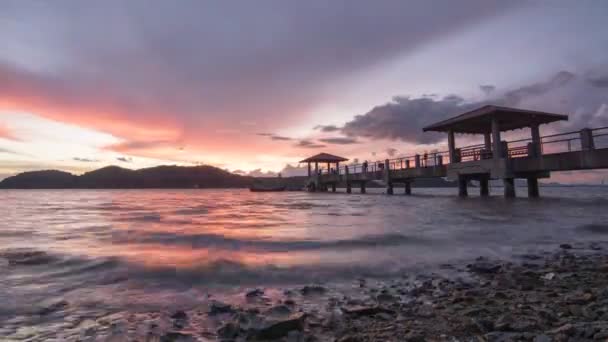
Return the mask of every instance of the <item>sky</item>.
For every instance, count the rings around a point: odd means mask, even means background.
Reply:
[[[74,0],[40,1],[0,0],[0,179],[26,170],[57,169],[80,173],[111,164],[131,168],[168,164],[188,165],[209,164],[242,174],[263,175],[281,171],[288,175],[300,172],[297,161],[322,151],[358,160],[373,160],[445,148],[445,136],[421,132],[423,126],[485,104],[497,104],[569,114],[568,123],[541,126],[541,134],[608,125],[608,2],[602,0],[568,1],[417,0],[411,1],[302,1],[266,0],[258,1],[132,0],[80,1]],[[594,182],[607,177],[604,172],[584,172],[562,176],[566,182]],[[457,143],[469,143],[478,137],[457,136]]]

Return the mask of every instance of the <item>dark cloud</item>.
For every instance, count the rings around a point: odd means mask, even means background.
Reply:
[[[492,93],[496,90],[496,87],[492,85],[480,85],[479,87],[482,92],[486,95],[490,95]]]
[[[347,137],[331,137],[329,138],[325,138],[317,139],[321,142],[329,144],[335,144],[342,145],[355,144],[359,143],[355,138]]]
[[[309,140],[299,140],[297,144],[293,145],[296,147],[309,148],[323,148],[327,146],[325,145],[316,143]]]
[[[78,157],[74,157],[73,159],[74,161],[83,162],[99,162],[99,160],[98,159],[84,158]]]
[[[362,137],[372,139],[402,140],[410,142],[433,143],[443,140],[444,135],[432,133],[422,133],[421,127],[444,118],[476,107],[479,104],[466,104],[460,97],[451,96],[438,100],[427,97],[418,98],[400,97],[395,97],[392,102],[375,107],[366,114],[356,116],[342,128],[342,132],[351,137]]]
[[[518,104],[530,97],[538,97],[558,88],[565,86],[576,79],[576,75],[568,71],[560,71],[547,81],[543,82],[539,82],[510,91],[505,94],[503,101],[510,104]]]
[[[119,161],[129,163],[130,163],[134,160],[130,157],[117,157],[116,159]]]
[[[326,132],[326,133],[339,131],[340,129],[338,126],[334,125],[318,125],[313,128],[322,132]]]
[[[608,75],[604,75],[606,76],[599,76],[591,77],[587,78],[587,82],[589,82],[592,86],[600,88],[608,88]]]
[[[397,154],[398,150],[394,148],[388,148],[386,151],[386,152],[389,157],[393,157]]]
[[[8,149],[0,147],[0,153],[11,154],[15,155],[19,155],[20,153],[17,152],[10,149]]]
[[[375,139],[400,140],[412,143],[420,143],[427,144],[440,142],[445,139],[445,135],[429,132],[423,133],[422,128],[437,121],[489,104],[547,111],[570,114],[570,121],[561,125],[570,128],[579,128],[587,126],[601,126],[608,125],[608,88],[602,88],[591,84],[570,71],[560,71],[546,81],[538,82],[520,87],[481,101],[468,102],[456,94],[439,99],[428,97],[413,98],[400,96],[395,97],[391,102],[375,107],[365,114],[356,116],[342,127],[341,131],[348,136]]]
[[[294,139],[292,138],[275,134],[271,133],[256,133],[256,135],[265,137],[269,137],[271,140],[278,141],[290,141]]]
[[[281,141],[289,141],[293,140],[292,138],[283,136],[275,135],[271,137],[272,140]]]

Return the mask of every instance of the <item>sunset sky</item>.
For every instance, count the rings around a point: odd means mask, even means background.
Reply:
[[[542,134],[608,124],[608,1],[490,1],[486,0],[376,1],[290,1],[280,0],[240,1],[62,0],[52,1],[0,0],[0,179],[22,171],[53,168],[79,173],[112,164],[133,168],[165,164],[209,164],[234,171],[253,174],[277,172],[307,156],[323,152],[361,159],[380,159],[445,147],[444,136],[421,133],[422,126],[484,104],[491,103],[570,114],[568,123],[540,128]],[[563,176],[567,179],[597,180],[606,176],[601,171]],[[465,135],[459,141],[476,139]]]

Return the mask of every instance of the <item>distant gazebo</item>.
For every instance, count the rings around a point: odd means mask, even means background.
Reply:
[[[315,167],[315,174],[318,174],[319,168],[319,163],[327,163],[328,170],[331,169],[331,164],[335,164],[337,171],[339,168],[339,163],[347,161],[349,159],[325,153],[320,153],[318,154],[300,161],[300,163],[307,163],[308,167],[308,174],[309,178],[312,175],[311,170],[311,163],[314,163]]]

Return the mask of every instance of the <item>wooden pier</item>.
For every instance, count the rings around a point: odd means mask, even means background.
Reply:
[[[550,177],[550,171],[563,171],[601,169],[608,168],[608,127],[586,128],[578,131],[542,136],[539,129],[540,125],[568,119],[566,115],[494,106],[485,106],[426,127],[422,130],[448,133],[448,150],[369,163],[342,165],[348,159],[324,153],[300,161],[308,164],[308,179],[307,187],[309,191],[336,191],[337,186],[345,186],[347,193],[352,193],[352,187],[358,187],[361,193],[365,193],[367,183],[374,181],[380,181],[385,185],[387,194],[393,194],[395,184],[404,184],[404,194],[411,195],[411,183],[420,178],[443,177],[453,181],[458,181],[459,196],[468,196],[468,185],[472,179],[478,181],[481,196],[489,196],[489,180],[503,180],[505,197],[516,197],[515,179],[527,179],[528,196],[534,198],[540,196],[538,179]],[[458,148],[455,143],[455,134],[478,134],[484,136],[484,143]],[[532,137],[513,141],[501,141],[501,132],[509,131],[529,127]],[[315,164],[314,172],[310,167]]]

